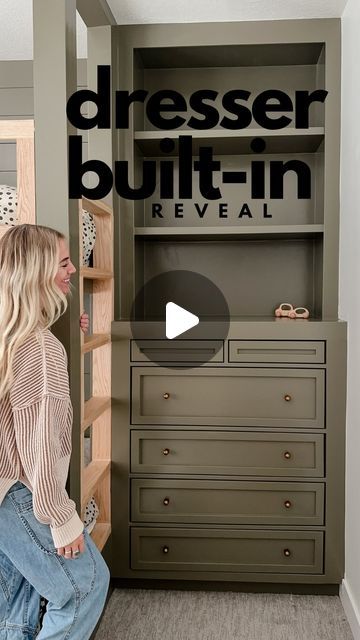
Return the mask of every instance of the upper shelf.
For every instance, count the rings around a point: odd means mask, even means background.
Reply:
[[[318,151],[324,139],[324,127],[312,127],[304,130],[292,128],[286,128],[281,130],[245,129],[236,131],[221,129],[216,129],[200,131],[191,129],[171,131],[135,131],[134,139],[141,152],[146,156],[165,156],[178,155],[178,139],[180,135],[192,136],[193,154],[197,154],[200,146],[211,146],[217,155],[240,154],[254,154],[250,145],[254,138],[261,138],[265,140],[266,144],[265,154],[276,153],[302,153]],[[175,151],[171,154],[165,154],[160,150],[159,143],[165,138],[169,138],[175,141]]]
[[[136,237],[140,237],[144,239],[164,239],[183,240],[189,238],[196,240],[209,240],[214,239],[218,240],[251,239],[271,239],[278,238],[299,239],[320,237],[324,231],[324,225],[318,224],[310,224],[306,225],[268,225],[225,227],[151,227],[137,227],[134,231]]]
[[[295,43],[252,44],[232,44],[191,46],[155,47],[138,48],[136,51],[139,62],[145,69],[197,68],[218,67],[266,66],[313,65],[318,63],[324,47],[324,42],[303,42]]]

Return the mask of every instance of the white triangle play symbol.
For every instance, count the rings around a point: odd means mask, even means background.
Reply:
[[[195,315],[183,308],[172,302],[166,303],[166,337],[169,339],[173,339],[200,323],[199,322],[199,318]]]

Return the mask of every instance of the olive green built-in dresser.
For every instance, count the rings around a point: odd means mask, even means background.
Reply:
[[[147,198],[115,197],[115,269],[117,288],[112,354],[113,370],[112,577],[143,582],[151,578],[178,585],[180,581],[250,583],[285,585],[317,591],[340,584],[344,567],[344,458],[346,375],[346,325],[338,319],[339,139],[340,87],[340,20],[128,26],[112,28],[112,80],[114,89],[138,93],[129,100],[128,115],[119,109],[118,128],[114,128],[114,159],[127,162],[130,186],[141,187],[144,161],[157,167],[157,187]],[[228,335],[219,341],[214,328],[219,318],[209,318],[175,340],[167,340],[154,308],[134,340],[129,321],[134,297],[152,277],[174,270],[194,271],[210,279],[222,292],[228,304],[230,319]],[[199,184],[199,166],[180,158],[191,137],[193,162],[204,146],[212,149],[212,185]],[[309,308],[310,319],[274,318],[274,310],[282,301]],[[295,172],[293,161],[308,167]],[[281,163],[289,163],[281,176]],[[222,197],[213,197],[217,187]]]

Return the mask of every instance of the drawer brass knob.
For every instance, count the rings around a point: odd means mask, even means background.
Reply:
[[[285,508],[289,509],[290,507],[291,509],[292,505],[291,501],[287,500],[284,503]]]
[[[287,459],[291,459],[292,456],[290,452],[289,451],[285,451],[287,452],[284,452],[284,458]]]
[[[164,546],[162,549],[163,553],[166,554],[169,552],[169,548],[168,546]]]
[[[163,394],[163,398],[167,400],[168,398],[169,400],[170,394],[166,392],[166,393]]]
[[[170,499],[167,497],[165,497],[163,501],[163,504],[166,506],[168,506],[170,502]]]
[[[289,394],[286,394],[284,397],[285,401],[287,402],[291,401],[292,398],[291,397]]]
[[[164,448],[162,451],[163,455],[166,456],[170,454],[170,449],[168,448]]]
[[[284,549],[284,551],[283,552],[285,557],[290,557],[291,555],[291,551],[288,549]]]

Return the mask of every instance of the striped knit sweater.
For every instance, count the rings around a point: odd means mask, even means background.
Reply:
[[[69,497],[65,488],[71,453],[72,407],[70,398],[66,351],[63,346],[48,329],[32,334],[18,349],[14,358],[14,380],[9,393],[0,399],[0,506],[10,487],[19,480],[29,488],[33,495],[33,511],[37,520],[50,526],[55,548],[66,546],[75,540],[83,531],[84,525],[76,511],[76,505]]]

